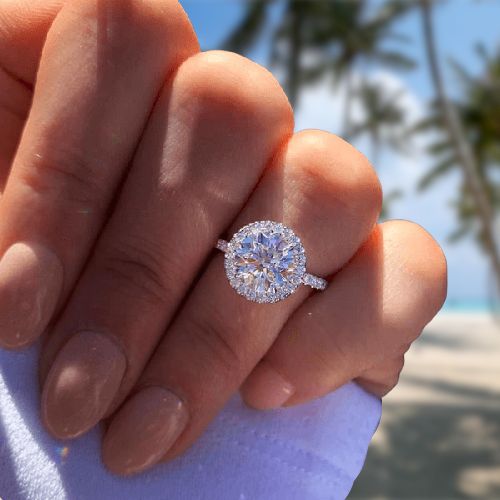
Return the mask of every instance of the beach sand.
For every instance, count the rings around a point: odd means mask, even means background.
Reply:
[[[371,445],[365,467],[348,498],[357,499],[500,499],[500,325],[488,313],[463,313],[441,312],[428,326],[406,356],[405,368],[397,388],[384,399],[382,421]]]

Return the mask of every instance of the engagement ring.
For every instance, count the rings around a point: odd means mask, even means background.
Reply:
[[[217,248],[225,253],[225,269],[230,285],[235,289],[237,293],[252,301],[260,303],[273,303],[284,299],[290,295],[302,284],[307,285],[315,289],[324,290],[327,285],[327,281],[306,272],[306,257],[304,248],[298,236],[289,228],[280,223],[269,221],[260,221],[246,225],[235,234],[230,241],[218,240]]]

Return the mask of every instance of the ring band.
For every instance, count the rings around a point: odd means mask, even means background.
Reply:
[[[245,226],[235,233],[229,242],[221,239],[217,243],[216,248],[225,253],[225,271],[230,284],[235,291],[249,300],[260,303],[272,303],[282,300],[292,294],[301,284],[306,285],[318,290],[324,290],[328,284],[326,280],[306,272],[306,257],[304,248],[299,238],[291,229],[280,223],[271,221],[258,221]]]

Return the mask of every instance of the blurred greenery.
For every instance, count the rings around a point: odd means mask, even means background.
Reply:
[[[270,66],[282,76],[282,82],[292,104],[298,105],[301,89],[330,74],[333,85],[342,85],[344,90],[343,124],[339,133],[349,140],[364,136],[369,139],[375,164],[382,148],[401,150],[409,145],[411,138],[430,133],[435,138],[428,151],[436,159],[433,167],[423,174],[417,189],[428,189],[452,171],[458,171],[462,179],[460,188],[453,202],[459,223],[449,238],[454,241],[466,235],[473,235],[488,258],[497,286],[500,291],[500,257],[499,236],[494,229],[500,206],[500,53],[490,54],[482,47],[476,48],[484,69],[478,75],[472,74],[457,61],[443,61],[439,59],[433,24],[434,13],[442,2],[429,0],[388,0],[384,1],[354,0],[257,0],[245,2],[245,12],[240,22],[225,40],[224,48],[247,54],[261,38],[267,28],[272,29]],[[416,64],[405,51],[406,37],[397,31],[399,19],[407,15],[419,15],[423,33],[419,41],[426,55],[426,69],[435,94],[428,106],[426,118],[410,127],[406,125],[404,108],[400,104],[400,96],[369,79],[369,70],[379,65],[410,72]],[[461,83],[461,94],[453,100],[449,97],[442,67],[450,63]],[[284,13],[277,22],[271,22],[272,6],[280,3]],[[389,193],[384,209],[385,216],[390,209],[390,201],[399,198],[402,192]],[[363,110],[362,119],[354,120],[352,110],[354,105]],[[398,42],[399,50],[393,50],[388,42]]]
[[[299,91],[302,86],[310,84],[329,73],[332,73],[334,83],[342,82],[347,88],[345,104],[343,133],[348,135],[350,126],[350,113],[354,90],[353,74],[362,64],[375,63],[399,69],[410,69],[414,67],[414,61],[403,53],[385,48],[384,42],[389,39],[404,41],[405,37],[392,31],[393,23],[405,12],[407,7],[397,2],[387,2],[373,12],[370,2],[364,0],[352,1],[296,0],[285,0],[284,14],[274,29],[271,48],[271,65],[284,73],[284,87],[293,106],[297,105]],[[242,53],[249,51],[262,33],[270,14],[270,8],[275,0],[259,0],[247,3],[246,14],[224,44],[226,49]],[[303,56],[309,51],[314,51],[313,62]]]
[[[451,203],[456,214],[457,226],[450,229],[450,242],[471,235],[487,257],[500,291],[500,264],[499,231],[495,229],[500,213],[500,50],[490,51],[478,44],[475,48],[480,70],[472,72],[460,60],[441,60],[434,29],[434,15],[442,4],[456,0],[258,0],[245,2],[245,12],[240,22],[225,40],[224,48],[246,54],[271,33],[270,66],[279,76],[292,104],[300,107],[301,91],[320,80],[330,82],[343,98],[342,118],[339,133],[348,140],[365,139],[370,148],[369,155],[376,166],[385,150],[404,154],[411,151],[414,143],[423,144],[431,161],[414,188],[418,192],[435,188],[438,183],[458,174],[459,186]],[[450,373],[461,373],[462,365],[453,366],[457,353],[466,354],[461,345],[436,347],[432,342],[452,343],[460,338],[467,339],[478,323],[471,315],[459,333],[463,319],[441,325],[442,332],[429,332],[420,341],[422,360],[435,360],[422,371],[416,351],[413,372],[403,374],[399,396],[386,400],[381,427],[369,452],[366,465],[352,492],[352,498],[491,498],[500,493],[500,483],[494,479],[499,464],[497,393],[490,385],[485,393],[481,377],[489,370],[496,371],[487,355],[499,347],[494,326],[482,326],[482,348],[474,337],[474,348],[467,351],[467,366],[476,368],[468,379],[477,378],[475,389],[459,380],[450,383]],[[372,77],[378,68],[408,72],[417,69],[410,43],[418,44],[424,56],[421,69],[427,76],[432,93],[416,123],[409,123],[404,93]],[[404,16],[417,16],[422,31],[417,40],[408,40],[400,31]],[[406,195],[400,188],[385,195],[382,219],[389,216],[392,203]],[[282,16],[272,16],[276,5],[281,8]],[[445,402],[452,396],[458,398],[453,405]],[[453,95],[448,94],[452,82],[455,86]],[[429,367],[433,370],[430,380],[426,378]],[[444,74],[453,80],[445,82]]]
[[[413,188],[418,192],[438,188],[436,184],[459,177],[459,184],[451,203],[456,215],[456,227],[450,227],[450,243],[472,236],[487,257],[499,292],[500,288],[500,232],[498,228],[500,213],[500,48],[491,51],[478,44],[475,49],[479,69],[473,72],[459,60],[441,58],[434,27],[436,11],[449,0],[257,0],[244,2],[245,12],[240,22],[225,40],[224,48],[246,54],[252,51],[264,38],[271,43],[269,64],[279,77],[293,106],[300,106],[301,91],[319,81],[330,83],[343,99],[340,135],[349,140],[363,139],[368,144],[370,157],[376,166],[383,152],[410,153],[414,144],[424,145],[430,165]],[[397,389],[385,399],[383,417],[363,470],[351,493],[352,498],[421,499],[500,498],[500,421],[498,417],[498,368],[495,356],[499,348],[499,331],[494,322],[469,314],[452,320],[444,318],[424,334],[406,358],[406,367]],[[411,72],[418,69],[427,76],[431,94],[415,123],[409,122],[404,92],[373,76],[381,66],[386,70]],[[411,41],[401,33],[405,16],[414,16],[421,28],[420,35]],[[382,218],[390,216],[391,204],[407,194],[399,188],[385,194]],[[417,52],[424,55],[419,69],[412,57]],[[281,16],[273,15],[279,7]]]
[[[479,45],[475,48],[483,64],[483,72],[479,76],[473,75],[457,61],[451,60],[455,76],[459,79],[462,89],[462,95],[453,103],[463,125],[467,139],[472,148],[483,189],[490,205],[498,212],[500,205],[500,192],[494,178],[500,164],[500,52],[490,55],[483,46]],[[454,170],[460,167],[460,160],[447,134],[446,129],[436,108],[430,107],[429,116],[417,126],[418,130],[432,130],[438,132],[438,139],[429,146],[429,152],[436,157],[436,163],[420,180],[419,189],[424,190],[432,187],[434,183]],[[485,236],[481,227],[476,222],[476,208],[465,178],[463,178],[460,190],[453,202],[459,217],[460,225],[450,236],[452,240],[457,240],[472,233],[484,248],[486,247]]]

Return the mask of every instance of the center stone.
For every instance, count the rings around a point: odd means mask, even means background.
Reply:
[[[231,285],[239,293],[249,299],[258,302],[275,302],[288,296],[298,287],[305,270],[305,256],[303,247],[298,237],[288,228],[281,224],[268,221],[261,221],[246,226],[236,233],[229,244],[228,252],[226,254],[226,271]]]

